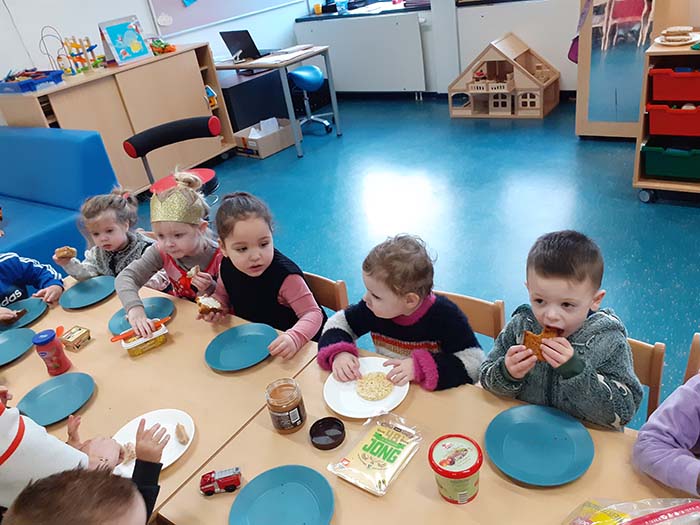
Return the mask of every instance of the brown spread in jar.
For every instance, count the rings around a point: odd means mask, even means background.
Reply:
[[[306,418],[306,413],[300,388],[294,379],[288,378],[284,378],[275,381],[268,385],[266,392],[266,398],[268,407],[274,428],[279,432],[285,434],[294,432],[303,426]]]

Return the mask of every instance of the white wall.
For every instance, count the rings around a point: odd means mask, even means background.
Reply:
[[[577,66],[567,59],[567,55],[571,40],[575,34],[579,13],[579,0],[534,0],[523,2],[515,2],[457,8],[460,62],[460,68],[464,69],[473,61],[489,42],[498,38],[509,32],[513,32],[539,54],[559,70],[561,74],[561,82],[560,86],[562,90],[577,90]]]
[[[64,38],[72,36],[89,36],[93,42],[99,42],[98,22],[133,14],[138,17],[147,36],[156,34],[147,0],[5,0],[16,23],[20,34],[10,24],[9,16],[0,3],[0,71],[34,66],[45,69],[50,64],[38,49],[42,26],[50,24],[57,28]],[[219,36],[219,31],[234,29],[249,29],[259,48],[284,47],[294,43],[293,24],[295,18],[307,14],[306,1],[296,4],[186,33],[170,40],[175,43],[200,42],[205,41],[210,42],[215,56],[230,56]]]

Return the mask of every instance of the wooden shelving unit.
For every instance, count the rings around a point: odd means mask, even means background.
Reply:
[[[216,93],[220,102],[224,98],[216,74],[214,60],[207,43],[178,46],[176,51],[123,66],[106,68],[73,77],[65,77],[61,84],[37,92],[12,95],[0,95],[0,109],[10,126],[35,127],[55,127],[67,129],[86,129],[100,132],[113,168],[121,186],[137,193],[147,190],[150,183],[141,161],[127,156],[122,148],[123,141],[134,134],[154,126],[183,118],[214,115],[221,120],[221,136],[182,142],[163,147],[148,154],[149,164],[156,180],[166,176],[176,167],[188,169],[219,155],[225,156],[234,146],[233,131],[225,105],[220,103],[213,108],[209,107],[204,86],[209,85]]]
[[[645,146],[652,146],[672,149],[674,155],[683,154],[684,151],[700,150],[700,126],[689,131],[687,126],[679,126],[677,134],[651,132],[648,104],[668,105],[674,115],[680,117],[681,124],[689,114],[677,113],[687,111],[680,108],[688,102],[700,107],[700,92],[686,99],[668,99],[655,96],[652,77],[649,73],[653,68],[660,69],[690,68],[694,70],[700,70],[700,51],[693,50],[688,46],[671,47],[653,44],[646,52],[645,65],[645,75],[641,98],[639,128],[637,135],[633,187],[639,188],[639,197],[642,202],[653,202],[656,198],[656,190],[695,193],[700,193],[700,169],[693,178],[692,173],[679,177],[653,175],[648,173]]]

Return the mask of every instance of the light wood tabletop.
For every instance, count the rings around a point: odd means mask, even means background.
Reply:
[[[323,451],[312,448],[307,431],[316,419],[334,414],[324,403],[322,392],[327,373],[313,363],[298,376],[309,418],[303,429],[291,435],[280,435],[273,429],[267,410],[261,412],[160,509],[159,523],[179,525],[194,523],[225,524],[237,494],[220,494],[206,498],[198,493],[198,484],[202,473],[237,466],[241,468],[245,484],[264,471],[284,464],[300,464],[316,469],[330,482],[335,498],[334,524],[381,523],[423,524],[433,523],[505,524],[516,523],[560,524],[578,505],[590,498],[607,498],[628,500],[679,495],[634,470],[630,463],[631,450],[636,435],[634,431],[618,432],[590,429],[595,447],[595,458],[590,468],[581,478],[567,485],[551,488],[536,488],[516,483],[498,471],[486,456],[480,472],[480,491],[475,500],[465,505],[453,505],[440,498],[426,455],[430,445],[437,437],[450,433],[462,433],[476,440],[483,448],[486,428],[494,417],[517,402],[496,397],[479,387],[469,385],[440,392],[428,392],[413,384],[404,402],[394,411],[422,431],[424,440],[418,452],[383,497],[376,497],[340,479],[325,469],[329,463],[339,461],[354,445],[361,433],[362,421],[345,419],[347,438],[336,450]]]
[[[321,54],[329,50],[329,46],[314,46],[302,52],[289,54],[290,58],[286,60],[281,60],[286,56],[283,54],[277,54],[273,53],[257,59],[248,59],[242,62],[235,63],[231,60],[218,62],[215,65],[217,70],[235,70],[258,69],[278,69],[286,67]]]
[[[170,467],[162,471],[160,478],[161,489],[156,509],[170,496],[217,451],[265,406],[265,386],[278,378],[295,376],[316,357],[316,344],[307,344],[289,361],[270,358],[247,370],[228,373],[215,372],[205,363],[204,352],[209,342],[219,333],[244,321],[232,317],[227,324],[217,326],[196,320],[197,306],[191,302],[169,296],[175,303],[174,319],[168,324],[168,340],[164,345],[132,359],[119,343],[111,343],[107,321],[122,306],[115,294],[108,299],[86,309],[69,311],[56,307],[30,327],[36,332],[61,325],[68,329],[76,324],[91,330],[92,340],[77,353],[66,351],[73,364],[71,371],[85,372],[93,376],[96,386],[92,399],[76,413],[82,416],[81,438],[86,439],[98,435],[110,436],[135,417],[156,409],[175,408],[185,411],[193,418],[196,429],[194,440],[187,452]],[[32,388],[49,379],[44,363],[32,349],[18,360],[0,369],[0,384],[7,386],[17,402]],[[48,427],[48,431],[62,440],[66,439],[66,420]],[[165,295],[145,288],[141,292],[142,297]]]

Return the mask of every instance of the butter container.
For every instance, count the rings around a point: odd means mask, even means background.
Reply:
[[[163,344],[166,340],[166,335],[168,332],[166,325],[162,325],[157,331],[153,332],[149,338],[144,338],[136,335],[121,341],[122,346],[128,353],[132,357],[136,357],[146,352]]]
[[[74,326],[62,335],[61,340],[65,348],[71,351],[76,352],[80,350],[91,338],[90,331],[86,328],[78,326]]]

